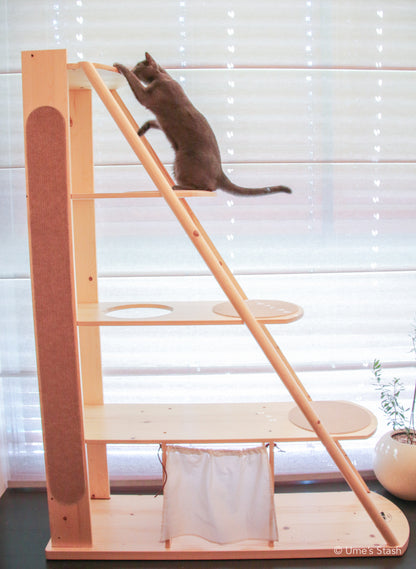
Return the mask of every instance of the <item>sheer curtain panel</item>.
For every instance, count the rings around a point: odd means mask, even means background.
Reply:
[[[0,123],[0,279],[1,419],[0,457],[8,456],[7,474],[10,485],[44,484],[43,453],[34,343],[26,215],[20,55],[21,50],[66,48],[69,62],[88,61],[134,65],[148,50],[181,84],[195,105],[205,114],[217,135],[226,174],[241,186],[287,184],[294,194],[245,199],[221,193],[210,199],[190,198],[193,209],[250,298],[279,298],[301,305],[306,313],[301,321],[269,328],[314,399],[348,399],[365,405],[380,417],[380,429],[372,439],[343,444],[356,466],[365,473],[371,470],[374,443],[386,427],[371,380],[372,359],[381,358],[390,374],[402,377],[406,387],[404,405],[410,398],[415,369],[408,336],[416,308],[416,138],[416,4],[413,0],[361,2],[318,0],[175,0],[103,2],[96,0],[1,0],[0,5]],[[101,328],[106,402],[233,402],[290,400],[288,395],[246,328],[209,326],[189,328]],[[225,297],[161,198],[144,200],[96,201],[97,237],[100,299],[152,302],[207,299],[222,301]],[[94,94],[94,154],[96,190],[101,192],[151,189],[153,185]],[[336,469],[320,444],[282,444],[275,458],[278,480],[335,476]],[[156,447],[111,446],[108,451],[112,481],[142,483],[162,479]],[[161,132],[153,131],[147,136],[168,169],[172,170],[173,152]],[[140,124],[151,115],[135,101],[127,85],[119,92]]]

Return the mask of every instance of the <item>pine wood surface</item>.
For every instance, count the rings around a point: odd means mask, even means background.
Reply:
[[[176,301],[163,304],[130,302],[122,303],[107,302],[97,303],[79,303],[78,308],[78,325],[83,326],[99,326],[104,325],[115,326],[138,325],[201,325],[220,324],[241,325],[244,321],[238,316],[227,316],[214,311],[215,307],[222,303],[218,301]],[[267,324],[292,322],[302,317],[303,311],[299,306],[288,303],[284,304],[289,307],[281,312],[277,311],[277,316],[259,317],[258,321]],[[124,308],[134,308],[136,307],[165,309],[166,313],[159,316],[143,318],[123,317],[122,311],[116,314],[115,311]]]
[[[93,500],[91,506],[93,514],[93,548],[58,548],[47,545],[46,554],[48,559],[218,559],[345,557],[387,556],[403,554],[408,542],[409,526],[406,518],[399,508],[385,498],[375,493],[370,494],[381,512],[385,515],[398,538],[398,546],[388,547],[354,494],[354,492],[320,492],[296,494],[288,493],[275,494],[279,541],[270,546],[268,542],[249,540],[232,544],[218,545],[196,537],[188,536],[174,538],[168,548],[160,541],[163,497],[122,495],[112,496],[110,500]]]
[[[90,90],[92,89],[91,84],[83,70],[81,62],[67,65],[68,81],[70,89],[76,90],[77,89],[85,89]],[[94,63],[94,67],[95,67],[106,84],[111,89],[116,89],[124,85],[125,85],[125,79],[118,73],[117,69],[112,66],[99,63]]]
[[[162,197],[162,195],[159,191],[153,190],[145,190],[141,191],[117,192],[93,193],[88,193],[72,194],[71,197],[73,201],[80,201],[94,199],[115,199],[138,198],[151,198]],[[176,196],[185,198],[192,197],[213,197],[217,195],[215,191],[199,190],[174,190],[173,190]]]
[[[112,443],[193,443],[238,442],[299,441],[318,440],[316,434],[311,430],[300,428],[289,419],[289,414],[297,406],[292,402],[274,403],[195,404],[111,404],[85,407],[85,432],[86,440],[91,443],[107,442]],[[328,428],[340,439],[354,439],[367,438],[375,432],[377,422],[374,415],[362,407],[350,402],[330,402],[336,413],[326,407],[326,413],[320,414],[322,421],[328,422],[326,416],[330,417]],[[356,413],[359,417],[358,430],[343,433],[345,419],[335,410],[341,407],[344,414],[347,408],[351,418]],[[367,413],[368,423],[363,427],[361,413]],[[349,419],[348,422],[351,427],[354,420]]]
[[[23,105],[26,151],[26,170],[31,271],[39,387],[41,406],[52,542],[67,545],[91,543],[90,514],[82,413],[82,403],[78,351],[78,342],[75,318],[75,293],[70,205],[69,100],[65,50],[22,52]]]

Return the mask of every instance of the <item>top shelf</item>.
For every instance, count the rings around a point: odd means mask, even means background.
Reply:
[[[113,90],[117,89],[126,84],[123,76],[119,73],[115,67],[97,63],[92,63],[109,89]],[[72,89],[92,89],[91,83],[85,74],[81,66],[81,63],[75,63],[73,64],[67,64],[69,88]]]

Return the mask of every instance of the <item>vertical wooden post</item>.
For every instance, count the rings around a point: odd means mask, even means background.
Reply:
[[[275,473],[274,446],[275,444],[273,440],[268,442],[269,448],[269,455],[270,475],[271,497],[272,502],[271,514],[269,515],[273,516],[274,508],[274,495]],[[269,547],[274,547],[274,541],[270,539],[269,543]],[[270,523],[272,526],[273,521],[271,518]]]
[[[164,483],[166,482],[166,478],[167,454],[167,444],[164,442],[161,443],[162,455],[162,461],[163,477]],[[165,542],[165,548],[168,549],[171,547],[171,539],[166,539]]]
[[[70,201],[68,88],[65,50],[22,52],[23,93],[29,230],[33,303],[35,327],[39,384],[45,454],[45,460],[52,545],[59,547],[87,547],[92,545],[91,523],[83,427],[82,395],[80,385],[74,285],[71,216]]]
[[[92,109],[91,89],[71,89],[70,94],[70,121],[72,194],[93,193],[94,189],[93,154]],[[73,217],[77,303],[98,303],[95,225],[95,208],[94,199],[74,201],[72,205]],[[99,327],[79,327],[80,351],[83,397],[85,405],[103,405],[103,395],[100,334]],[[92,498],[108,499],[110,495],[106,448],[105,444],[87,444],[87,452],[90,492]]]

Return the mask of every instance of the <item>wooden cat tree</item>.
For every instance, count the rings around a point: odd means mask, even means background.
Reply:
[[[115,89],[126,84],[114,68],[87,62],[67,64],[65,50],[22,52],[22,64],[27,186],[33,298],[51,538],[45,552],[48,559],[169,559],[274,558],[400,555],[406,550],[410,530],[404,514],[390,501],[370,491],[340,445],[340,440],[368,438],[376,429],[375,417],[363,408],[348,402],[313,402],[268,330],[266,324],[291,322],[303,316],[301,307],[280,301],[249,301],[184,198],[190,195],[212,196],[209,192],[178,193],[172,189],[173,182],[145,138],[137,137],[137,127]],[[106,453],[106,444],[161,444],[163,448],[172,443],[270,443],[270,465],[274,467],[273,447],[276,441],[321,441],[353,491],[296,494],[280,492],[275,498],[280,541],[274,543],[246,541],[222,546],[196,538],[174,538],[170,544],[159,541],[163,497],[110,495]],[[205,404],[169,405],[104,404],[99,331],[101,325],[145,325],[246,325],[296,403]],[[115,318],[112,311],[145,304],[99,303],[97,292],[94,203],[96,199],[128,199],[162,196],[227,296],[229,302],[166,302],[166,315],[152,318]],[[156,186],[156,191],[102,194],[94,193],[92,142],[91,90],[95,89]]]

